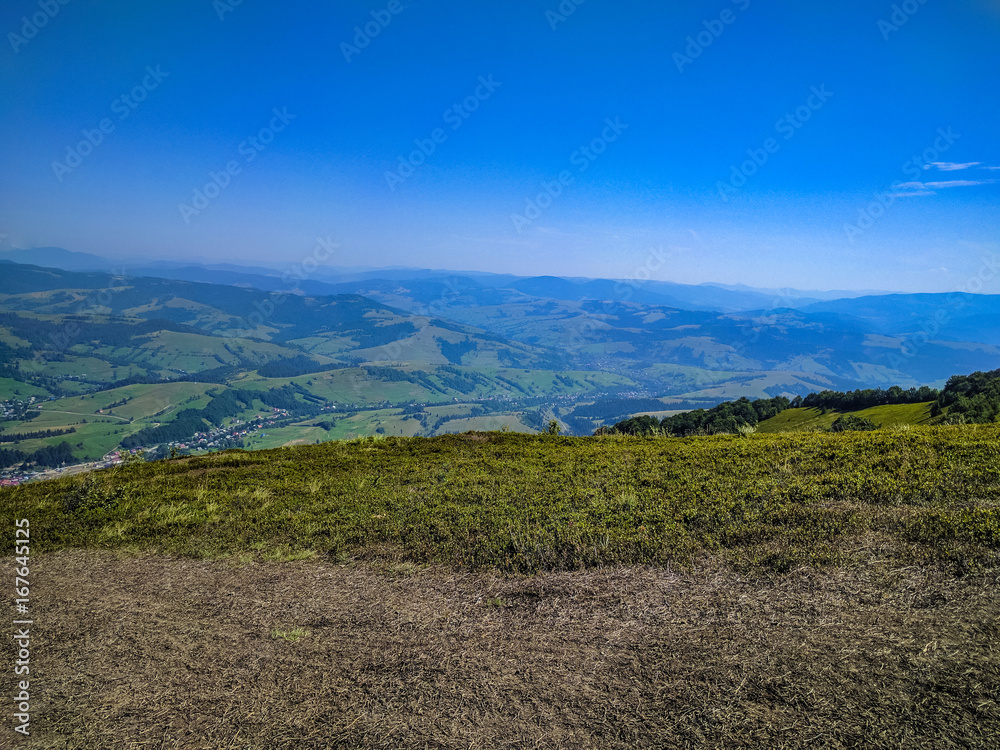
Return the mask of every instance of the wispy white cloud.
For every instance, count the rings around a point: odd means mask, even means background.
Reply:
[[[1000,181],[996,179],[987,179],[985,180],[960,180],[900,183],[897,187],[896,197],[902,197],[928,195],[936,194],[936,190],[953,188],[994,184]]]
[[[985,180],[957,180],[933,182],[924,183],[924,186],[931,189],[943,189],[957,187],[976,186],[996,183],[999,180],[991,179]]]
[[[982,164],[981,162],[957,163],[945,162],[932,162],[923,166],[924,170],[928,170],[933,168],[942,171],[954,171],[963,170],[978,166]]]
[[[892,193],[891,197],[897,198],[914,197],[918,197],[936,195],[935,191],[922,189],[909,189],[905,190],[898,190]],[[916,184],[919,185],[922,183],[910,183],[910,185]],[[905,186],[899,185],[900,189]]]

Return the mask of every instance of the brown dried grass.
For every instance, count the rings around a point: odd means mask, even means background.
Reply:
[[[632,568],[564,572],[514,578],[405,564],[258,563],[244,566],[159,556],[134,558],[93,551],[62,551],[33,559],[32,739],[9,745],[37,748],[218,748],[274,750],[309,748],[994,748],[1000,732],[999,570],[960,578],[930,567],[891,568],[877,562],[848,569],[800,569],[772,579],[746,579],[711,563],[687,572]],[[294,643],[271,635],[295,627],[308,633]],[[3,560],[4,580],[12,580],[12,559]]]

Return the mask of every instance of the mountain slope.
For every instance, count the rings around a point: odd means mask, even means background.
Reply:
[[[907,335],[928,334],[935,338],[956,341],[972,341],[995,344],[1000,342],[1000,295],[986,295],[954,292],[945,294],[896,294],[843,299],[816,303],[800,308],[807,313],[826,313],[855,318],[866,322],[877,332],[892,335]]]
[[[7,263],[0,281],[0,308],[39,315],[82,316],[108,316],[126,321],[167,321],[189,333],[265,341],[328,357],[369,360],[418,361],[440,364],[505,364],[522,367],[536,367],[555,363],[554,353],[521,343],[511,342],[474,328],[434,317],[416,316],[358,295],[314,296],[273,293],[236,287],[144,277],[122,278],[96,272],[73,272]]]

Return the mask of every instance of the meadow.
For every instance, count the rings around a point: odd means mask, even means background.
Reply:
[[[689,566],[700,557],[713,556],[740,571],[787,571],[799,566],[843,565],[875,553],[905,564],[935,562],[962,569],[994,565],[1000,541],[1000,425],[885,430],[844,434],[822,433],[674,438],[574,438],[494,432],[419,438],[367,438],[257,452],[236,451],[128,466],[58,481],[30,484],[0,492],[0,509],[30,517],[42,552],[68,548],[115,549],[211,558],[244,557],[386,558],[518,573],[615,565]]]
[[[305,748],[795,748],[992,748],[1000,726],[1000,613],[995,592],[1000,553],[1000,424],[684,438],[566,437],[490,431],[427,437],[360,438],[262,451],[231,451],[145,463],[0,490],[3,516],[31,520],[31,616],[44,626],[32,631],[33,746],[48,748],[294,750]],[[9,534],[0,566],[12,579],[16,565]]]
[[[758,431],[764,433],[793,432],[820,430],[828,430],[842,413],[834,410],[824,411],[818,408],[790,408],[775,416],[760,423],[757,427]],[[845,412],[871,421],[881,427],[891,427],[899,425],[908,425],[913,426],[927,424],[931,419],[930,415],[932,403],[921,403],[877,406],[850,412]]]

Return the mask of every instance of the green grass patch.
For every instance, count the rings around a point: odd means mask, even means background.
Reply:
[[[758,431],[762,433],[801,432],[820,430],[828,430],[842,413],[833,411],[824,412],[817,408],[795,408],[788,409],[758,425]],[[931,421],[930,411],[932,402],[922,403],[879,406],[853,412],[846,412],[871,421],[881,427],[892,427],[898,425],[907,425],[914,426],[927,424]]]
[[[46,389],[20,381],[9,378],[0,378],[0,400],[6,400],[15,398],[25,400],[30,396],[34,396],[40,399],[45,399],[49,398],[51,394]]]
[[[309,631],[301,627],[289,629],[283,629],[277,628],[271,631],[271,638],[285,640],[294,643],[309,635]]]
[[[358,558],[523,572],[611,565],[687,565],[704,554],[718,556],[739,569],[789,570],[798,566],[848,565],[860,555],[876,554],[903,564],[935,560],[967,568],[997,561],[1000,533],[1000,425],[966,427],[930,427],[843,434],[810,433],[688,438],[559,438],[508,433],[475,433],[428,438],[371,438],[254,452],[235,451],[127,467],[0,491],[0,508],[6,516],[30,518],[33,552],[78,548],[124,549],[237,559]],[[5,540],[0,550],[10,554],[13,540]]]

